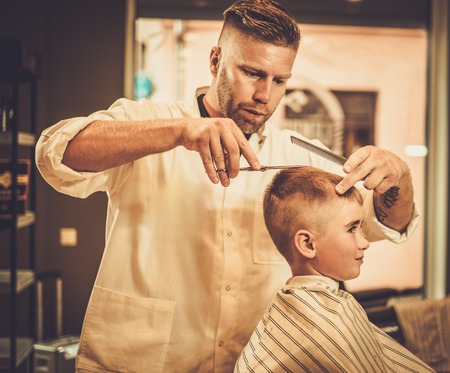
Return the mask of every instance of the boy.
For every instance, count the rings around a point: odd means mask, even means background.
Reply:
[[[286,372],[402,372],[433,372],[428,366],[370,322],[365,311],[350,294],[339,289],[339,282],[355,278],[359,275],[365,251],[370,245],[362,233],[363,218],[362,199],[358,190],[353,187],[339,197],[334,188],[341,181],[342,177],[311,167],[303,167],[282,171],[276,175],[266,190],[264,198],[264,219],[271,237],[277,248],[290,265],[293,276],[277,294],[272,304],[259,323],[250,340],[237,360],[234,372]]]

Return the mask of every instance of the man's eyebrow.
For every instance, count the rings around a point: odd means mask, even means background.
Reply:
[[[281,79],[288,79],[292,77],[292,73],[290,73],[286,74],[277,75],[274,77]]]
[[[266,76],[268,75],[266,71],[262,70],[252,66],[244,64],[241,64],[240,67],[243,70],[247,70],[252,71],[261,75]],[[279,74],[275,75],[275,78],[284,79],[288,79],[292,77],[292,73],[289,73],[285,74]]]

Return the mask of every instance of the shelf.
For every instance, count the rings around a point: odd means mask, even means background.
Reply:
[[[16,293],[19,293],[34,283],[35,277],[34,271],[30,270],[17,269],[17,274]],[[0,270],[0,294],[9,294],[11,289],[10,282],[10,270]]]
[[[17,220],[17,229],[19,229],[27,227],[33,225],[35,222],[35,213],[32,211],[27,211],[26,213],[22,215],[18,215]],[[9,225],[11,217],[8,215],[0,215],[0,228],[3,228]]]
[[[22,67],[24,51],[21,39],[0,39],[2,54],[0,61],[0,93],[2,107],[6,107],[6,112],[2,110],[2,125],[0,133],[1,165],[0,172],[2,179],[0,202],[1,211],[0,220],[0,228],[2,236],[0,255],[5,258],[0,269],[0,303],[11,306],[9,312],[3,312],[0,320],[2,333],[0,339],[0,372],[19,373],[25,367],[27,372],[32,369],[33,347],[33,339],[36,314],[34,294],[34,286],[36,281],[35,266],[35,219],[34,208],[36,187],[34,176],[31,172],[34,158],[33,153],[38,137],[35,132],[37,119],[37,75],[33,70]],[[9,264],[3,263],[9,256]],[[9,239],[2,238],[9,235]],[[16,295],[22,292],[21,297]],[[22,313],[27,315],[26,320]],[[25,327],[28,331],[24,332]]]
[[[17,345],[16,360],[16,367],[19,367],[26,358],[32,353],[33,349],[33,342],[31,338],[17,338],[16,347]],[[10,338],[0,338],[0,370],[10,370]]]
[[[18,216],[17,227],[19,229],[24,228],[28,226],[33,225],[35,222],[35,213],[32,211],[28,211],[23,215]]]
[[[67,334],[69,335],[63,335],[59,337],[51,339],[35,342],[34,347],[35,351],[39,351],[40,353],[53,354],[57,351],[60,353],[64,353],[65,360],[75,359],[77,354],[78,349],[80,340],[80,337],[77,335]]]
[[[18,144],[24,146],[28,146],[32,147],[35,145],[36,141],[35,135],[34,135],[30,133],[18,131]],[[3,145],[8,145],[12,144],[12,133],[10,132],[3,132],[5,133],[0,133],[0,144]]]

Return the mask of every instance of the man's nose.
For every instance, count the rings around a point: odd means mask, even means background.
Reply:
[[[261,103],[267,104],[269,101],[271,93],[272,85],[272,84],[271,80],[267,79],[260,79],[256,84],[254,96],[254,100]]]

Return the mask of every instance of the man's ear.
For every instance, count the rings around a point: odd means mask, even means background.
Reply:
[[[300,230],[296,232],[294,240],[297,251],[304,257],[311,259],[315,257],[316,251],[313,244],[314,238],[313,234],[307,230]]]
[[[215,77],[217,76],[220,59],[221,55],[221,48],[216,46],[212,48],[210,54],[210,70],[213,76]]]

